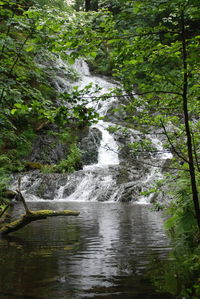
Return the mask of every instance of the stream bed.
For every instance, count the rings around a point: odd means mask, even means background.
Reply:
[[[72,209],[80,211],[80,215],[76,217],[55,217],[33,222],[24,228],[0,240],[0,299],[28,298],[37,299],[41,298],[50,299],[61,298],[68,299],[91,298],[117,299],[136,298],[140,299],[173,298],[169,295],[157,292],[152,282],[153,273],[161,261],[165,260],[170,249],[169,242],[163,230],[163,220],[160,214],[151,210],[151,205],[146,204],[111,202],[69,202],[60,200],[55,201],[28,202],[29,207],[34,210],[41,209]],[[16,216],[23,213],[23,208],[20,203],[17,203],[13,212]]]

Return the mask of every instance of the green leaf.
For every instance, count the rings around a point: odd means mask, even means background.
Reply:
[[[28,52],[30,52],[34,50],[35,49],[35,45],[29,45],[25,47],[25,51]]]
[[[11,112],[12,115],[14,115],[17,110],[18,109],[12,109]]]
[[[21,109],[23,105],[19,103],[16,103],[14,106],[20,109],[20,107]]]
[[[94,59],[97,55],[97,52],[90,52],[90,54],[89,52],[90,56],[92,56]]]

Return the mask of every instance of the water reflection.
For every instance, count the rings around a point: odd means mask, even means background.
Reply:
[[[149,206],[145,206],[133,204],[86,202],[43,202],[39,203],[31,203],[33,209],[41,209],[45,208],[60,209],[70,208],[81,211],[80,217],[58,217],[34,222],[5,239],[0,239],[0,290],[1,296],[11,296],[6,298],[18,298],[14,296],[32,296],[32,298],[121,298],[163,298],[171,298],[167,295],[156,293],[148,278],[147,270],[151,271],[157,262],[165,258],[169,250],[168,240],[164,234],[162,220],[158,213],[150,211]]]

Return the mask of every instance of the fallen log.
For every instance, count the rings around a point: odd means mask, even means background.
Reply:
[[[60,216],[78,216],[80,213],[76,211],[70,210],[64,210],[56,211],[50,210],[46,210],[30,211],[29,209],[29,213],[27,213],[21,216],[21,217],[14,221],[4,225],[0,230],[0,234],[3,235],[5,235],[18,230],[30,223],[30,222],[47,218],[47,217]]]
[[[55,211],[51,210],[43,210],[33,211],[29,209],[25,200],[25,199],[22,194],[20,189],[21,183],[21,178],[19,178],[18,181],[18,188],[16,191],[16,195],[18,199],[18,200],[22,201],[24,208],[26,213],[16,220],[9,223],[7,223],[0,227],[0,235],[6,235],[12,232],[16,231],[20,229],[28,224],[33,221],[44,219],[48,217],[59,216],[78,216],[80,213],[76,211],[70,210],[59,210]],[[1,214],[1,216],[6,212],[10,205],[10,203],[4,210]]]

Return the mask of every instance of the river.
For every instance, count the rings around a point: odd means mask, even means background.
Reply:
[[[47,202],[28,202],[29,206],[33,209],[74,209],[80,211],[80,215],[76,217],[57,217],[31,223],[26,227],[5,239],[0,239],[0,298],[5,299],[23,298],[46,299],[62,298],[67,299],[89,298],[120,299],[132,298],[136,299],[173,298],[166,294],[158,294],[151,281],[151,275],[161,261],[165,259],[170,249],[168,240],[163,232],[163,221],[160,214],[151,210],[149,205],[145,205],[133,203],[117,203],[49,201]],[[21,214],[23,209],[19,202],[16,214]]]

